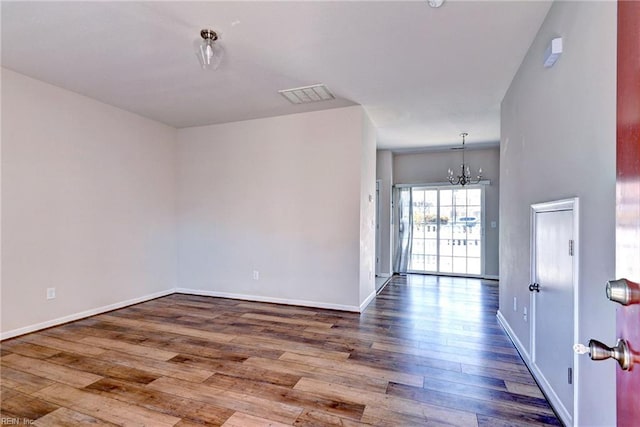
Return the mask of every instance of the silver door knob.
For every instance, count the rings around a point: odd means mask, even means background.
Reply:
[[[609,347],[599,341],[591,339],[589,342],[589,354],[592,360],[604,360],[612,358],[618,362],[622,370],[629,370],[631,366],[632,358],[626,341],[622,339],[618,339],[616,346],[612,347]]]
[[[623,278],[623,279],[608,281],[606,284],[606,295],[609,300],[625,305],[640,303],[640,285]]]

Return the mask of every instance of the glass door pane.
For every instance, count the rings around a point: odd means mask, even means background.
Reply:
[[[413,243],[411,261],[409,267],[410,271],[447,273],[465,275],[482,275],[482,188],[423,188],[413,187],[412,191],[413,201]]]
[[[438,189],[412,188],[413,208],[413,243],[411,261],[408,269],[414,271],[433,272],[437,272],[437,203]]]

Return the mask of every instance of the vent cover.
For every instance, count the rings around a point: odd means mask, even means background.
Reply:
[[[336,98],[323,83],[309,86],[282,90],[277,91],[292,104],[303,104],[331,100]]]

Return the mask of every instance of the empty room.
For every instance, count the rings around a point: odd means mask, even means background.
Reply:
[[[162,1],[1,1],[0,5],[1,141],[0,425],[249,426],[635,426],[640,421],[640,247],[640,2],[630,1]]]

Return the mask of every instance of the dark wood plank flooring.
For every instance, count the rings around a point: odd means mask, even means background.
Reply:
[[[472,279],[411,275],[407,277],[394,277],[363,314],[176,294],[2,342],[0,378],[2,423],[19,422],[41,426],[110,425],[183,426],[208,425],[240,426],[286,425],[307,426],[516,426],[561,425],[497,320],[498,284]]]

